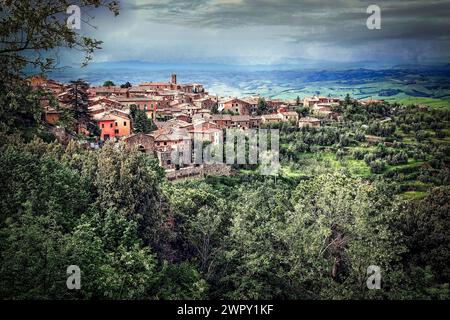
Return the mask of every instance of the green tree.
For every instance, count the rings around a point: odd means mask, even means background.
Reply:
[[[391,228],[395,217],[392,213],[390,195],[377,187],[340,173],[326,173],[300,184],[296,189],[292,198],[294,209],[286,220],[286,229],[284,234],[289,250],[286,263],[292,267],[289,274],[298,286],[303,286],[310,297],[333,298],[375,298],[384,294],[378,290],[368,290],[366,286],[366,270],[369,265],[378,265],[385,275],[394,274],[396,263],[405,249],[399,242],[401,234]],[[392,279],[385,277],[383,284],[387,288],[398,283],[391,283]]]
[[[131,83],[127,81],[127,82],[119,86],[122,88],[131,88],[132,86],[132,84]]]
[[[69,87],[66,91],[67,95],[65,102],[69,107],[77,126],[76,131],[79,131],[80,126],[88,127],[90,121],[90,117],[88,109],[88,96],[87,91],[89,86],[84,80],[79,79],[74,81],[71,81]]]
[[[104,86],[106,87],[115,86],[114,82],[110,80],[108,80],[104,82],[103,85]]]
[[[258,99],[257,112],[258,115],[264,114],[267,110],[267,104],[264,98],[262,98],[262,97]]]
[[[139,132],[148,133],[157,129],[152,120],[152,119],[149,118],[144,110],[143,110],[138,109],[134,111],[134,117],[133,128],[134,132],[139,133]]]
[[[344,101],[344,105],[346,105],[347,106],[352,104],[352,99],[349,94],[346,94]]]
[[[228,298],[235,299],[263,299],[286,298],[292,294],[288,276],[289,266],[285,264],[285,257],[288,253],[286,249],[286,240],[283,234],[286,229],[285,220],[292,208],[287,200],[289,196],[288,191],[278,187],[271,181],[258,185],[253,185],[251,189],[244,185],[236,192],[241,195],[236,199],[233,208],[234,214],[231,221],[229,245],[226,254],[227,273],[222,280],[222,286],[228,286],[230,291],[222,293]],[[301,290],[300,286],[295,290]]]
[[[137,222],[139,237],[155,251],[164,254],[169,254],[169,244],[171,235],[168,223],[169,219],[166,200],[160,189],[161,174],[156,168],[158,167],[155,160],[135,150],[128,150],[125,146],[121,146],[117,151],[112,144],[107,144],[96,154],[97,160],[96,174],[94,184],[98,193],[95,204],[100,211],[115,210],[129,219]]]
[[[450,213],[450,187],[446,186],[432,189],[427,197],[422,200],[410,203],[404,206],[399,208],[400,216],[398,227],[403,231],[404,235],[403,241],[407,245],[409,250],[407,255],[405,255],[405,265],[409,268],[421,267],[425,268],[429,267],[436,281],[443,283],[450,283],[450,268],[448,264],[450,257],[450,221],[449,217]]]
[[[59,0],[49,3],[20,0],[18,1],[1,1],[1,11],[5,14],[1,15],[1,29],[0,36],[2,47],[0,51],[0,58],[4,67],[1,71],[11,81],[18,80],[24,67],[28,64],[39,67],[42,71],[46,71],[54,67],[57,55],[52,49],[66,47],[82,51],[85,55],[84,64],[91,60],[93,52],[100,47],[102,42],[85,36],[68,27],[65,18],[68,5],[67,1]],[[96,7],[104,7],[112,11],[117,16],[119,12],[117,1],[89,0],[85,1],[74,1],[69,4],[85,9]],[[41,55],[44,52],[53,54]],[[85,24],[89,26],[89,21]]]
[[[17,0],[19,1],[1,1],[0,8],[2,14],[0,18],[0,62],[2,66],[0,70],[0,131],[9,133],[18,131],[24,136],[30,139],[42,130],[41,120],[42,114],[40,103],[41,99],[51,99],[40,90],[33,90],[25,77],[25,69],[32,70],[43,75],[54,68],[58,53],[55,49],[63,47],[74,49],[84,53],[83,65],[87,64],[92,58],[93,52],[100,47],[101,41],[83,35],[68,27],[65,20],[68,5],[67,1],[59,0],[50,3],[34,1]],[[116,16],[118,12],[118,5],[117,1],[89,0],[87,1],[74,1],[69,4],[77,5],[82,9],[97,7],[109,8]],[[87,25],[91,24],[87,20]]]
[[[217,114],[219,113],[218,108],[218,103],[214,103],[211,109],[211,113],[213,114]]]

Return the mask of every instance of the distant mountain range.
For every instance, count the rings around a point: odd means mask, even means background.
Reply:
[[[357,98],[375,98],[397,100],[424,98],[447,102],[450,101],[450,64],[409,65],[398,65],[387,68],[363,68],[352,65],[345,68],[345,64],[341,64],[328,68],[312,68],[313,62],[309,61],[309,67],[292,64],[274,65],[233,65],[210,63],[153,63],[142,61],[117,61],[111,62],[92,63],[87,68],[69,67],[53,72],[50,76],[56,80],[67,82],[71,80],[81,78],[94,85],[101,85],[105,80],[110,80],[119,85],[128,81],[133,84],[138,84],[145,81],[168,81],[171,73],[177,73],[179,82],[195,82],[202,83],[212,93],[224,96],[231,95],[257,95],[284,98],[293,98],[319,94],[323,95],[344,96],[348,93]]]
[[[89,64],[88,69],[101,69],[105,68],[116,69],[163,70],[171,69],[182,70],[240,70],[257,71],[308,70],[312,71],[316,70],[343,71],[351,69],[367,69],[374,70],[397,69],[423,70],[432,69],[445,69],[450,70],[450,64],[439,63],[441,64],[413,64],[391,65],[384,63],[371,61],[353,62],[338,62],[303,59],[291,59],[282,64],[251,64],[253,65],[239,64],[216,63],[208,62],[203,63],[195,61],[191,62],[176,63],[165,63],[134,60],[119,61],[99,62],[93,62]],[[68,67],[78,69],[80,65],[73,65]]]

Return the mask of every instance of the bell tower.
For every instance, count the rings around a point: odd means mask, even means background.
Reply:
[[[173,84],[177,84],[177,78],[176,74],[172,74],[171,77],[171,83]]]

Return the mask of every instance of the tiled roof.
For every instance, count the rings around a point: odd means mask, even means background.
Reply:
[[[214,115],[211,115],[210,120],[213,121],[217,121],[222,120],[227,121],[231,121],[231,115],[221,115],[223,114],[217,115],[218,114]]]
[[[260,117],[267,120],[272,119],[280,119],[280,118],[279,114],[265,114],[267,115],[263,115]]]
[[[233,115],[232,117],[231,115],[231,120],[234,121],[250,121],[250,116],[246,115]]]

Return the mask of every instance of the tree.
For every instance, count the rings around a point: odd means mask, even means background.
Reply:
[[[258,99],[257,114],[259,115],[264,114],[267,110],[267,104],[264,98],[260,98]]]
[[[296,101],[296,105],[299,106],[300,106],[301,102],[300,98],[301,97],[297,96]]]
[[[70,111],[73,115],[73,117],[76,123],[76,130],[79,134],[81,126],[87,128],[90,121],[90,117],[88,109],[88,96],[87,91],[89,86],[84,80],[78,79],[70,82],[70,87],[66,90],[67,94],[64,103],[70,107]]]
[[[174,214],[175,233],[177,237],[175,241],[177,249],[177,259],[188,260],[196,263],[197,269],[202,272],[203,277],[207,280],[211,281],[215,278],[217,269],[223,255],[224,244],[223,240],[226,235],[229,215],[227,213],[227,207],[225,201],[220,198],[220,194],[211,186],[205,183],[194,183],[187,182],[181,186],[175,185],[166,186],[165,193],[170,198],[171,208]]]
[[[127,81],[125,84],[120,85],[121,88],[128,88],[132,87],[131,83]]]
[[[14,133],[20,134],[30,139],[42,129],[42,108],[40,102],[43,99],[48,97],[42,90],[35,90],[26,83],[20,85],[17,83],[11,83],[4,81],[0,81],[0,132],[4,132],[9,134]]]
[[[369,165],[372,173],[376,173],[377,174],[381,173],[385,170],[386,166],[386,162],[384,160],[380,159],[376,159],[374,160],[369,162]]]
[[[254,185],[250,188],[244,184],[237,193],[241,195],[235,199],[234,214],[231,221],[230,232],[230,243],[226,255],[225,263],[229,270],[222,281],[222,287],[226,284],[229,288],[228,292],[224,292],[225,297],[233,299],[271,299],[293,297],[291,289],[301,291],[301,286],[294,289],[290,286],[289,266],[285,262],[286,250],[286,239],[283,235],[286,228],[285,221],[286,217],[292,209],[289,202],[284,200],[289,199],[289,194],[284,188],[278,187],[270,180],[265,183]]]
[[[51,216],[40,215],[36,216],[27,208],[25,213],[20,216],[18,220],[13,220],[0,230],[0,256],[2,262],[0,266],[0,299],[60,299],[67,298],[68,291],[65,285],[67,263],[64,257],[64,245],[66,238],[60,227]]]
[[[214,103],[211,109],[211,113],[213,114],[217,114],[219,113],[218,108],[218,103]]]
[[[78,298],[134,299],[155,298],[158,294],[158,289],[155,284],[160,275],[155,256],[148,247],[142,247],[137,231],[137,225],[116,211],[110,210],[103,214],[96,212],[85,215],[68,239],[66,248],[68,257],[66,263],[74,264],[80,267],[83,284],[82,296]]]
[[[404,233],[404,242],[408,248],[408,254],[404,255],[404,264],[409,270],[417,267],[428,268],[429,266],[435,280],[439,283],[449,283],[450,279],[450,269],[448,262],[450,259],[450,207],[450,187],[446,186],[444,187],[433,188],[428,196],[422,200],[410,203],[399,208],[399,217],[398,226]]]
[[[0,122],[0,178],[7,182],[0,190],[2,198],[0,209],[0,299],[137,299],[181,297],[185,299],[201,298],[206,286],[196,268],[187,262],[179,265],[172,264],[163,270],[162,261],[171,259],[171,237],[168,204],[160,190],[160,184],[164,174],[155,161],[146,155],[121,145],[118,149],[108,144],[99,152],[84,148],[73,141],[65,148],[55,143],[45,143],[38,138],[27,143],[15,134],[34,129],[30,137],[35,137],[41,124],[40,96],[22,77],[23,68],[31,62],[44,72],[53,69],[53,61],[41,57],[51,57],[52,49],[66,46],[85,51],[87,62],[100,42],[78,34],[57,17],[66,12],[67,1],[35,2],[19,1],[2,1],[0,62],[2,62],[0,88],[1,117]],[[87,122],[86,85],[83,81],[75,81],[70,84],[67,102],[73,119],[81,123]],[[83,290],[68,291],[66,285],[66,269],[69,264],[79,265],[82,273]],[[88,0],[71,2],[83,8],[107,6],[117,14],[115,1]],[[163,283],[172,276],[175,280]]]
[[[84,53],[83,65],[87,64],[92,58],[93,51],[100,48],[101,41],[85,36],[68,27],[66,21],[66,11],[69,4],[64,0],[48,2],[20,0],[16,1],[1,1],[0,8],[2,14],[0,18],[0,62],[2,66],[0,70],[0,129],[5,132],[21,131],[21,134],[29,138],[42,130],[41,121],[42,112],[39,100],[50,99],[49,95],[39,90],[32,89],[29,82],[25,78],[25,69],[32,70],[42,75],[54,68],[58,52],[53,49],[62,48],[74,49]],[[86,1],[72,1],[70,5],[76,5],[85,10],[96,7],[109,8],[115,15],[119,14],[117,1],[99,0],[88,0]],[[90,25],[89,19],[83,21]]]
[[[292,266],[289,275],[297,286],[303,286],[310,297],[320,297],[329,299],[346,298],[366,298],[383,296],[382,290],[368,290],[366,286],[366,270],[369,265],[378,265],[386,275],[395,273],[395,263],[404,251],[404,247],[398,243],[401,235],[395,229],[391,229],[395,216],[392,212],[391,195],[378,187],[340,173],[325,173],[299,184],[291,198],[295,210],[286,218],[284,235],[289,249],[286,264]],[[398,283],[391,283],[392,279],[383,277],[383,288],[387,288]]]
[[[108,80],[104,82],[103,85],[104,86],[106,87],[115,86],[114,82],[110,80]]]
[[[133,110],[134,116],[133,121],[134,119],[133,126],[134,132],[139,133],[139,132],[146,133],[156,130],[156,127],[153,122],[147,115],[145,111],[138,109],[134,111]]]
[[[42,71],[53,69],[57,53],[43,55],[42,52],[51,53],[52,49],[64,47],[75,49],[85,53],[84,65],[92,59],[93,52],[100,47],[102,42],[77,33],[76,29],[69,28],[66,22],[66,12],[69,4],[63,0],[59,0],[48,3],[36,1],[31,3],[24,0],[18,1],[1,1],[1,11],[4,13],[1,18],[0,41],[2,45],[0,52],[0,57],[2,64],[2,76],[6,75],[9,80],[18,80],[22,70],[27,64],[39,67]],[[88,0],[86,1],[74,1],[70,3],[85,10],[96,7],[107,8],[118,16],[118,1]],[[84,19],[85,24],[89,26],[89,20]]]
[[[164,263],[162,268],[161,275],[158,280],[157,284],[158,292],[157,298],[164,299],[178,300],[181,299],[205,299],[205,294],[207,290],[207,284],[202,278],[200,273],[188,262],[183,262],[178,264],[172,264]]]
[[[302,106],[299,107],[297,107],[296,106],[295,111],[298,113],[299,117],[304,117],[308,115],[309,115],[310,111],[310,108]]]
[[[95,205],[101,213],[110,210],[114,210],[137,223],[139,236],[145,244],[150,245],[154,252],[160,253],[163,257],[170,254],[169,242],[171,235],[167,202],[161,191],[160,186],[162,175],[155,160],[135,150],[128,150],[123,144],[119,149],[115,149],[113,144],[109,143],[95,154],[97,163],[95,168],[94,185],[98,196],[95,200]]]
[[[136,117],[136,113],[138,109],[137,105],[133,104],[130,107],[130,116],[133,121],[134,121],[135,117]]]
[[[345,105],[347,106],[352,104],[352,100],[349,94],[346,94],[344,102]]]

